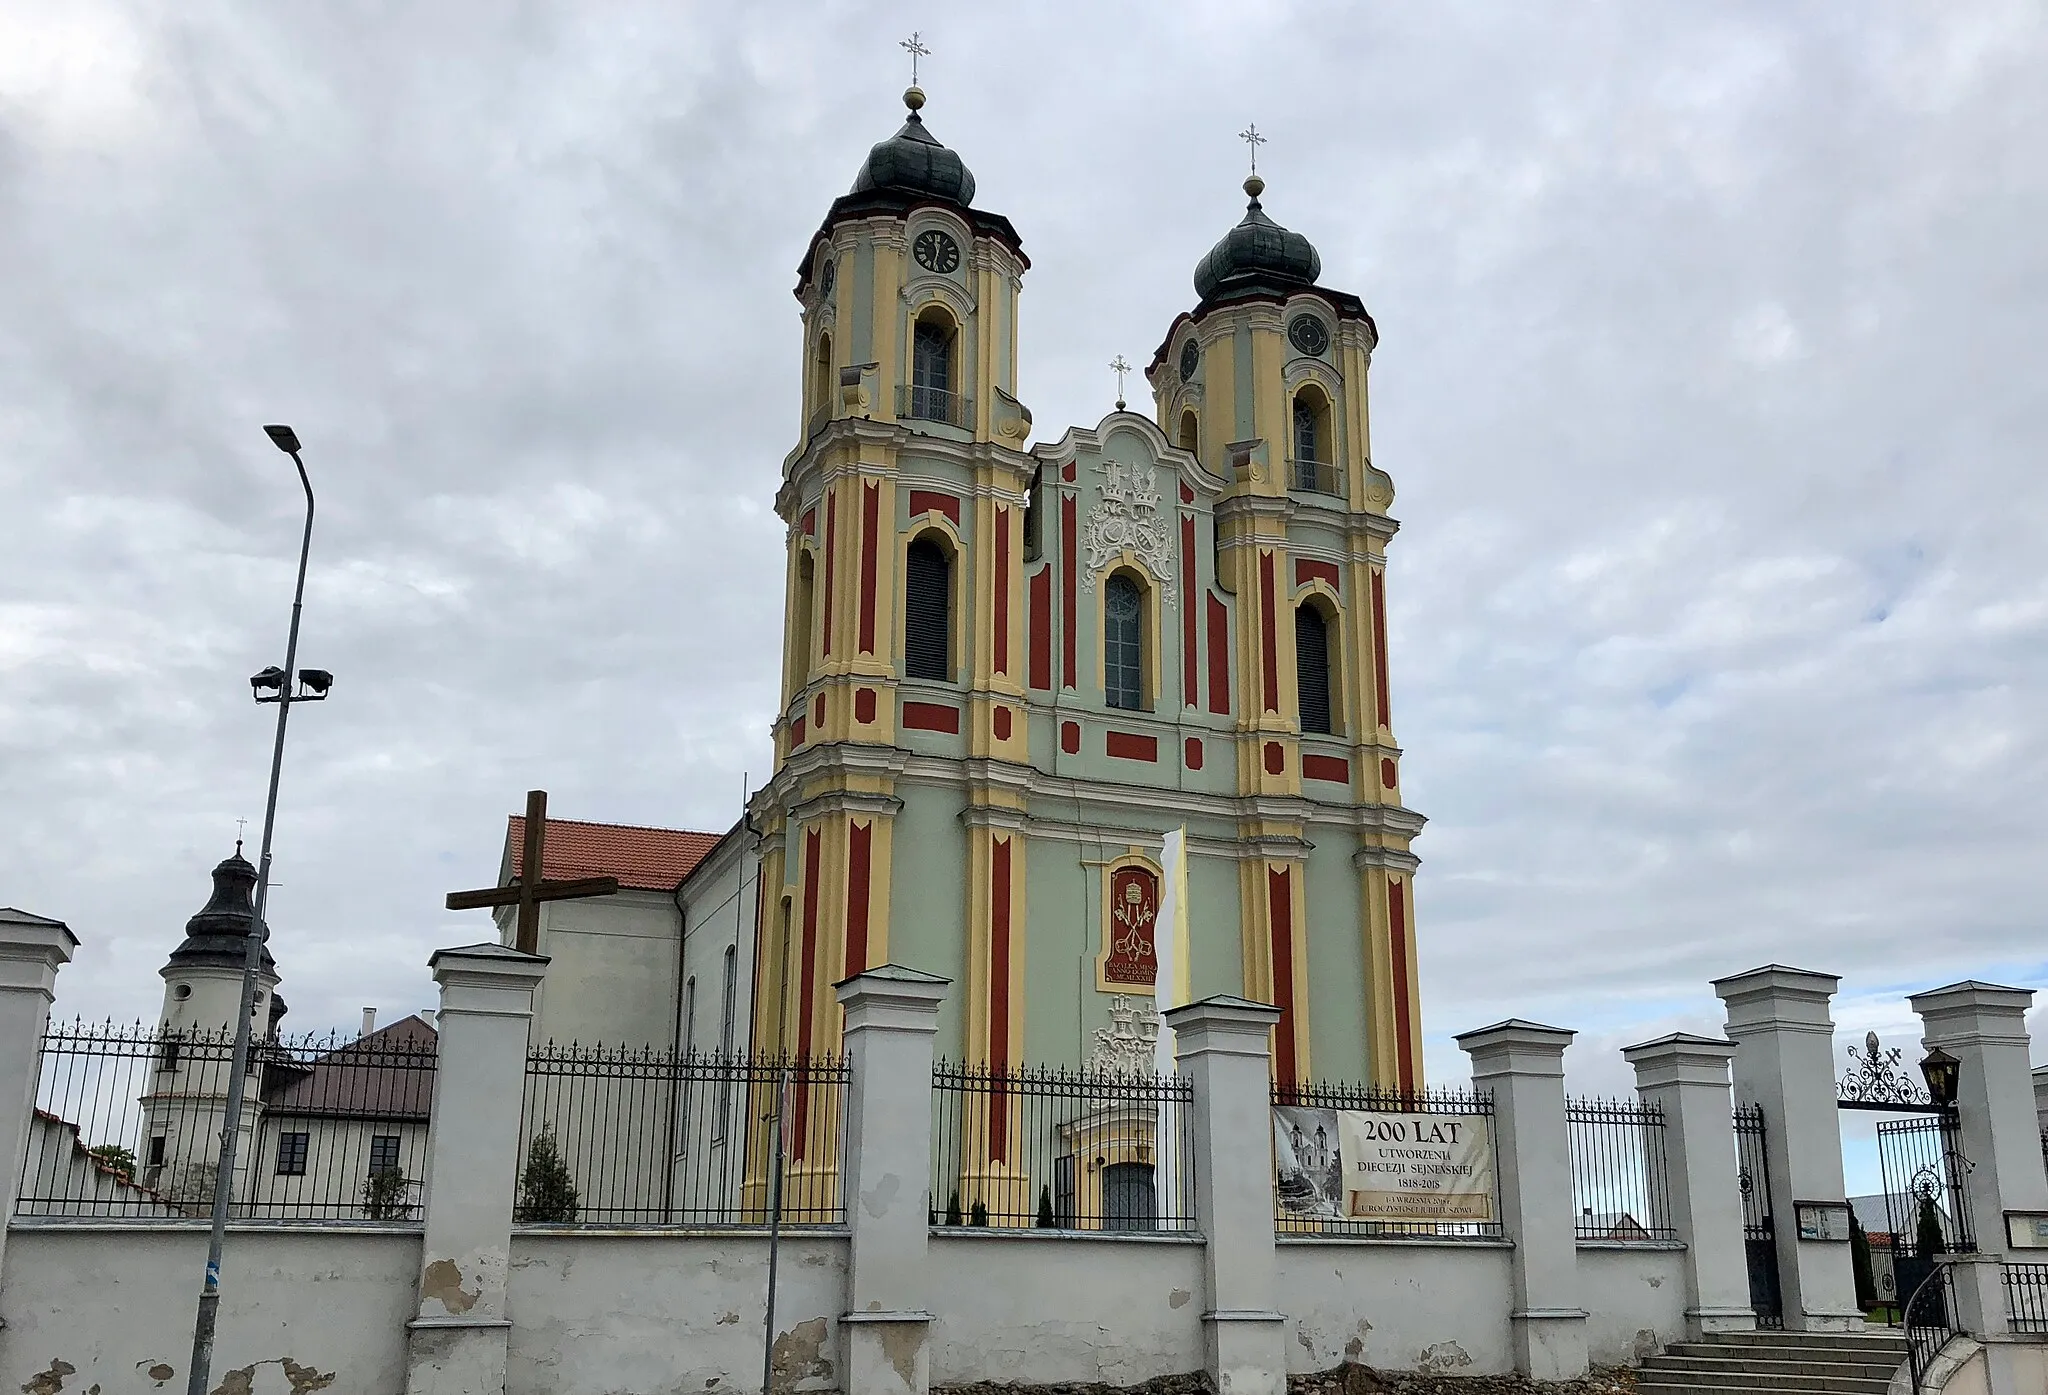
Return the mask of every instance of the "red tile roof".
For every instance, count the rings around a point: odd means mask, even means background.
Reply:
[[[710,853],[723,834],[564,820],[550,817],[547,821],[543,873],[545,880],[577,879],[604,875],[615,876],[623,889],[671,891]],[[525,816],[512,814],[508,820],[507,857],[512,878],[523,875]]]

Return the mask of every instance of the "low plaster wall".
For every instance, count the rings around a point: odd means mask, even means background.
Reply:
[[[1303,1240],[1283,1239],[1278,1243],[1279,1307],[1289,1315],[1288,1361],[1290,1373],[1324,1372],[1348,1360],[1392,1370],[1425,1370],[1461,1375],[1500,1374],[1514,1368],[1508,1321],[1510,1248],[1503,1243]]]
[[[1670,1343],[1686,1340],[1686,1301],[1682,1246],[1581,1246],[1578,1251],[1578,1270],[1583,1304],[1589,1311],[1587,1334],[1590,1359],[1599,1366],[1633,1365]]]
[[[1198,1242],[1159,1239],[1068,1238],[1032,1232],[959,1236],[940,1229],[931,1233],[929,1300],[935,1313],[930,1372],[934,1387],[984,1381],[1026,1383],[1087,1382],[1132,1385],[1163,1375],[1200,1371],[1204,1364],[1202,1281],[1203,1249]]]
[[[688,1395],[759,1388],[769,1245],[765,1233],[513,1232],[507,1305],[515,1324],[508,1340],[507,1395],[603,1395],[623,1391],[665,1391]],[[779,1255],[774,1392],[844,1389],[837,1320],[844,1303],[849,1241],[844,1235],[784,1234]]]
[[[125,1226],[55,1227],[15,1225],[9,1233],[0,1303],[0,1389],[44,1395],[139,1395],[182,1391],[188,1372],[195,1312],[209,1238],[204,1227]],[[237,1388],[229,1374],[246,1369],[248,1395],[390,1395],[405,1388],[407,1323],[416,1311],[422,1240],[418,1232],[329,1227],[231,1230],[222,1270],[223,1299],[212,1371],[214,1384]]]

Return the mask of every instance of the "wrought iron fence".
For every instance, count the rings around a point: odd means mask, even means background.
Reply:
[[[1497,1239],[1503,1235],[1495,1177],[1469,1176],[1475,1132],[1488,1134],[1479,1157],[1491,1159],[1492,1095],[1446,1088],[1405,1092],[1352,1083],[1308,1081],[1275,1083],[1272,1091],[1277,1235],[1410,1236],[1456,1240]],[[1359,1192],[1345,1184],[1346,1134],[1355,1140],[1350,1146],[1392,1151],[1391,1163],[1411,1180],[1453,1181],[1443,1169],[1457,1169],[1461,1186],[1379,1194]],[[1375,1116],[1346,1129],[1342,1116],[1347,1113]]]
[[[637,1227],[761,1225],[769,1221],[775,1134],[779,1126],[784,1140],[780,1215],[784,1226],[832,1226],[845,1222],[840,1186],[847,1068],[843,1058],[677,1052],[664,1048],[550,1044],[531,1048],[526,1069],[515,1221],[524,1224]]]
[[[1665,1159],[1664,1120],[1660,1107],[1634,1100],[1568,1099],[1567,1119],[1577,1238],[1582,1241],[1656,1242],[1677,1240],[1677,1231],[1671,1222],[1669,1185]]]
[[[972,1066],[941,1061],[933,1069],[934,1133],[931,1211],[932,1225],[1115,1233],[1192,1231],[1196,1225],[1190,1081],[1177,1075],[1101,1074],[1061,1069]]]
[[[946,389],[921,385],[898,384],[896,414],[899,418],[935,421],[959,427],[971,429],[974,423],[974,405],[972,399]]]
[[[1287,462],[1289,486],[1292,490],[1341,496],[1346,490],[1342,471],[1334,462],[1303,458],[1290,458]]]
[[[1960,1329],[1956,1322],[1952,1269],[1947,1265],[1934,1265],[1905,1297],[1902,1324],[1908,1346],[1908,1362],[1912,1391],[1917,1395],[1936,1355]]]
[[[1782,1299],[1775,1239],[1775,1220],[1766,1149],[1766,1124],[1761,1105],[1738,1106],[1731,1116],[1737,1149],[1738,1183],[1743,1212],[1745,1252],[1750,1296],[1758,1328],[1775,1330],[1783,1328]]]
[[[2007,1308],[2012,1331],[2028,1333],[2048,1333],[2048,1263],[2007,1263],[2003,1267]]]
[[[37,1097],[16,1210],[19,1216],[156,1220],[203,1218],[211,1212],[234,1052],[234,1033],[83,1022],[50,1026],[41,1045]],[[254,1042],[228,1216],[238,1222],[418,1222],[436,1058],[435,1031],[415,1016],[359,1039],[321,1033]]]

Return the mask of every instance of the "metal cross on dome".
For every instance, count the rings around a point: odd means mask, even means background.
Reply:
[[[1117,392],[1116,407],[1120,411],[1125,409],[1125,377],[1132,367],[1120,353],[1107,365],[1117,374]]]
[[[518,906],[515,947],[525,953],[537,953],[540,904],[548,901],[612,895],[620,890],[616,877],[604,876],[554,881],[545,880],[546,791],[534,790],[528,793],[524,825],[523,854],[511,885],[447,894],[446,907],[450,910]]]
[[[918,61],[923,56],[929,56],[932,51],[921,43],[920,32],[914,31],[910,39],[902,42],[898,45],[910,53],[913,65],[912,86],[918,86]]]
[[[1267,142],[1267,138],[1257,131],[1255,123],[1251,123],[1244,131],[1239,133],[1239,138],[1250,146],[1250,173],[1256,174],[1257,148]]]

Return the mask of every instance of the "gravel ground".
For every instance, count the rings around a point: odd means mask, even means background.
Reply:
[[[1634,1373],[1626,1368],[1594,1370],[1587,1378],[1566,1382],[1533,1382],[1516,1375],[1448,1375],[1380,1370],[1362,1365],[1347,1365],[1328,1372],[1288,1378],[1289,1395],[1631,1395],[1635,1388]],[[1122,1387],[1101,1383],[1022,1385],[987,1382],[948,1387],[933,1387],[933,1395],[1213,1395],[1207,1379],[1201,1372],[1159,1378],[1139,1386]]]

